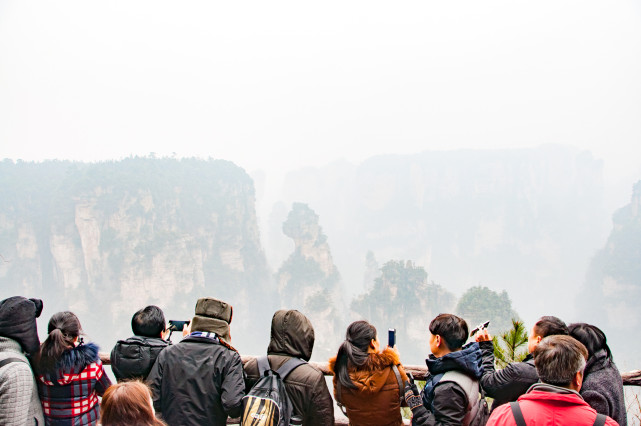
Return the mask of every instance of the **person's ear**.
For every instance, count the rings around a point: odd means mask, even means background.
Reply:
[[[583,371],[579,371],[574,375],[572,383],[574,388],[577,392],[581,390],[583,379]]]
[[[369,347],[372,349],[376,349],[376,339],[372,339],[369,344]]]
[[[537,335],[536,338],[536,343],[537,345],[541,342],[542,338],[542,337]]]
[[[442,346],[442,339],[440,335],[435,335],[436,345],[437,347],[441,348]]]

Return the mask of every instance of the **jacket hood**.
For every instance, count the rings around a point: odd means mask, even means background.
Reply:
[[[429,371],[432,375],[436,375],[442,373],[453,370],[460,371],[477,380],[481,378],[483,372],[481,352],[478,343],[473,342],[466,345],[459,351],[449,353],[440,358],[437,358],[431,355],[425,360]]]
[[[29,356],[33,356],[38,353],[40,345],[37,329],[36,318],[40,316],[43,308],[43,302],[39,299],[29,299],[19,296],[15,296],[0,301],[0,336],[9,338],[18,342],[25,353]]]
[[[357,387],[359,392],[370,393],[378,393],[386,383],[389,375],[394,373],[389,367],[400,364],[400,360],[398,354],[390,348],[386,348],[383,352],[370,354],[364,364],[356,369],[350,365],[349,367],[349,374],[352,381]],[[336,356],[329,359],[329,370],[334,376],[334,380],[337,380],[335,373]],[[399,372],[403,381],[408,381],[407,376],[403,369],[399,368]]]
[[[315,336],[313,326],[307,317],[298,311],[294,310],[279,310],[274,315],[272,319],[271,332],[271,337],[267,352],[268,354],[298,357],[306,361],[310,360],[315,340]]]
[[[43,372],[45,377],[49,376],[50,379],[56,381],[62,385],[67,384],[73,379],[73,375],[67,376],[66,377],[61,373],[68,373],[73,369],[77,373],[78,373],[90,364],[99,361],[99,347],[92,343],[89,343],[66,350],[56,364],[53,372]]]
[[[166,341],[160,338],[141,336],[135,335],[125,340],[119,340],[116,345],[137,345],[142,346],[161,347],[165,347],[171,345],[171,341]]]
[[[607,356],[607,352],[603,349],[598,351],[591,357],[587,361],[584,373],[584,376],[589,373],[601,370],[607,367],[612,362]]]

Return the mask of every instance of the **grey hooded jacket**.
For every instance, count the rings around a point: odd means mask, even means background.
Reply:
[[[44,419],[41,405],[34,376],[29,362],[23,353],[20,344],[12,339],[0,336],[0,361],[10,358],[16,358],[22,360],[9,363],[0,368],[0,425],[14,426],[31,425],[44,425]]]

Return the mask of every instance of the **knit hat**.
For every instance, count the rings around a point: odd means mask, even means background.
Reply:
[[[191,321],[191,331],[200,331],[216,333],[218,337],[230,345],[231,343],[229,324],[232,322],[233,310],[232,306],[225,302],[212,298],[206,297],[198,299],[195,309],[195,315]]]
[[[6,337],[16,341],[20,344],[24,352],[32,356],[38,352],[40,345],[37,329],[36,318],[40,316],[43,308],[43,302],[39,299],[29,299],[19,296],[14,296],[0,301],[0,336]]]

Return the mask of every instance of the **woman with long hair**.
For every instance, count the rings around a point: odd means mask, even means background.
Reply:
[[[77,316],[70,311],[54,313],[48,324],[48,336],[40,348],[39,359],[37,363],[38,387],[46,424],[51,426],[66,425],[97,425],[100,413],[98,396],[102,396],[111,383],[105,372],[98,353],[98,348],[94,343],[85,344],[79,339],[82,329]]]
[[[344,408],[351,426],[367,425],[392,426],[403,425],[400,410],[404,384],[408,379],[400,361],[397,349],[388,347],[380,352],[380,344],[375,327],[366,321],[355,321],[348,327],[345,340],[341,345],[336,356],[330,359],[329,364],[330,371],[334,374],[333,380],[335,397],[339,405]]]
[[[156,418],[153,406],[151,393],[148,387],[140,381],[124,381],[109,387],[102,397],[101,410],[101,426],[127,426],[131,425],[146,426],[167,426],[164,422]]]
[[[627,421],[622,379],[620,373],[613,360],[604,332],[594,325],[583,323],[576,323],[568,325],[570,336],[582,343],[588,349],[588,358],[583,375],[583,383],[579,392],[585,401],[599,413],[609,416],[623,426],[627,425]]]

